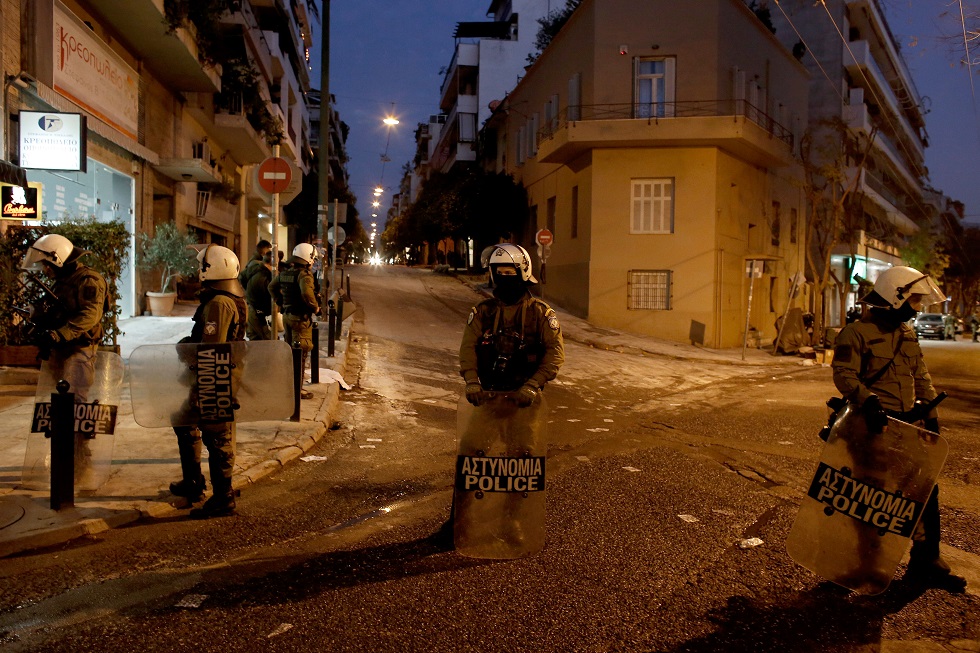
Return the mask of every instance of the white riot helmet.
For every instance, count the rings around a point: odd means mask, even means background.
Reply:
[[[947,297],[928,274],[924,274],[913,268],[904,266],[896,266],[883,271],[875,281],[873,290],[862,300],[873,306],[899,308],[914,294],[923,294],[923,306],[927,306],[945,301]]]
[[[306,243],[297,244],[292,251],[292,256],[300,260],[308,265],[313,263],[319,254],[316,249],[312,244]]]
[[[72,242],[64,236],[57,234],[48,234],[41,237],[30,247],[23,260],[21,268],[25,270],[38,271],[41,263],[48,263],[60,269],[65,263],[78,257],[81,252],[72,257],[75,248]]]
[[[482,252],[481,259],[483,266],[489,266],[492,280],[497,283],[494,272],[496,267],[505,265],[515,267],[523,282],[530,284],[535,284],[539,281],[533,276],[531,260],[527,251],[521,246],[509,243],[505,243],[489,247]]]
[[[216,281],[237,279],[240,271],[240,265],[239,260],[232,250],[219,245],[209,244],[199,252],[197,259],[200,264],[199,277],[201,281]]]

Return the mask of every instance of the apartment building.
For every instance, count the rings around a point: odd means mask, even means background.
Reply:
[[[309,117],[305,97],[310,88],[307,52],[312,44],[312,22],[319,20],[315,0],[202,0],[194,8],[164,0],[28,0],[0,0],[0,21],[4,26],[1,56],[6,77],[4,158],[18,163],[18,136],[25,123],[19,117],[26,110],[84,115],[87,125],[83,138],[86,164],[77,170],[30,169],[27,180],[41,187],[44,221],[57,221],[65,215],[122,221],[135,238],[118,291],[123,316],[141,314],[144,285],[134,269],[136,234],[153,233],[154,225],[171,222],[196,232],[199,242],[225,244],[246,259],[258,238],[271,236],[270,197],[260,190],[254,176],[258,164],[273,153],[273,143],[278,143],[279,155],[291,161],[301,176],[312,164]],[[193,9],[211,9],[214,13],[195,13]]]
[[[695,12],[689,4],[669,1],[585,0],[489,120],[483,138],[494,145],[495,169],[513,174],[529,191],[532,219],[522,242],[543,261],[533,242],[535,231],[546,228],[554,234],[540,291],[545,297],[595,324],[682,342],[692,341],[718,348],[776,337],[775,320],[788,307],[790,279],[803,268],[803,203],[793,148],[807,120],[808,72],[740,0],[701,0]]]
[[[839,157],[846,162],[847,187],[851,192],[844,208],[845,235],[831,254],[832,277],[845,285],[831,288],[825,293],[826,317],[829,325],[840,325],[842,313],[858,299],[857,276],[873,281],[881,270],[903,263],[898,249],[920,229],[930,229],[930,223],[945,210],[945,198],[927,189],[925,159],[927,139],[922,101],[878,0],[827,0],[818,4],[804,0],[787,0],[770,4],[775,34],[788,48],[794,48],[811,74],[809,109],[810,128],[814,133],[842,125],[844,137],[836,139],[841,149],[835,152],[814,152],[817,164]]]

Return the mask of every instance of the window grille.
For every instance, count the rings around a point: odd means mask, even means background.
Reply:
[[[629,275],[627,289],[628,310],[671,310],[671,295],[672,273],[668,270],[630,270]]]

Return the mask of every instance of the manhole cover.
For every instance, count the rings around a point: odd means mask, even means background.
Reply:
[[[14,504],[7,504],[0,502],[0,529],[10,526],[18,521],[25,515],[25,511],[22,506]]]

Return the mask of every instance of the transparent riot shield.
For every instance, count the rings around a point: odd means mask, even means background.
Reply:
[[[475,558],[512,559],[535,554],[543,548],[545,540],[545,467],[547,448],[547,406],[541,394],[530,407],[521,408],[512,400],[513,393],[495,393],[494,397],[480,407],[474,407],[462,396],[457,413],[458,451],[455,480],[454,544],[459,554]]]
[[[69,392],[76,392],[75,433],[75,486],[78,491],[94,492],[106,482],[110,473],[117,414],[125,368],[122,359],[118,354],[99,351],[95,358],[95,371],[90,388],[69,388]],[[42,361],[39,374],[35,403],[22,476],[23,485],[29,489],[44,490],[50,487],[51,455],[50,424],[51,395],[57,393],[56,384],[62,379],[62,370],[50,361]]]
[[[787,552],[793,560],[822,577],[863,594],[879,594],[888,587],[901,560],[946,458],[949,444],[940,435],[892,418],[883,434],[869,434],[864,417],[850,403],[835,422],[786,543]]]
[[[201,422],[240,422],[288,419],[294,410],[293,372],[291,348],[284,341],[237,341],[218,344],[190,343],[140,346],[133,351],[129,360],[131,393],[134,419],[139,425],[150,428],[197,425]]]

